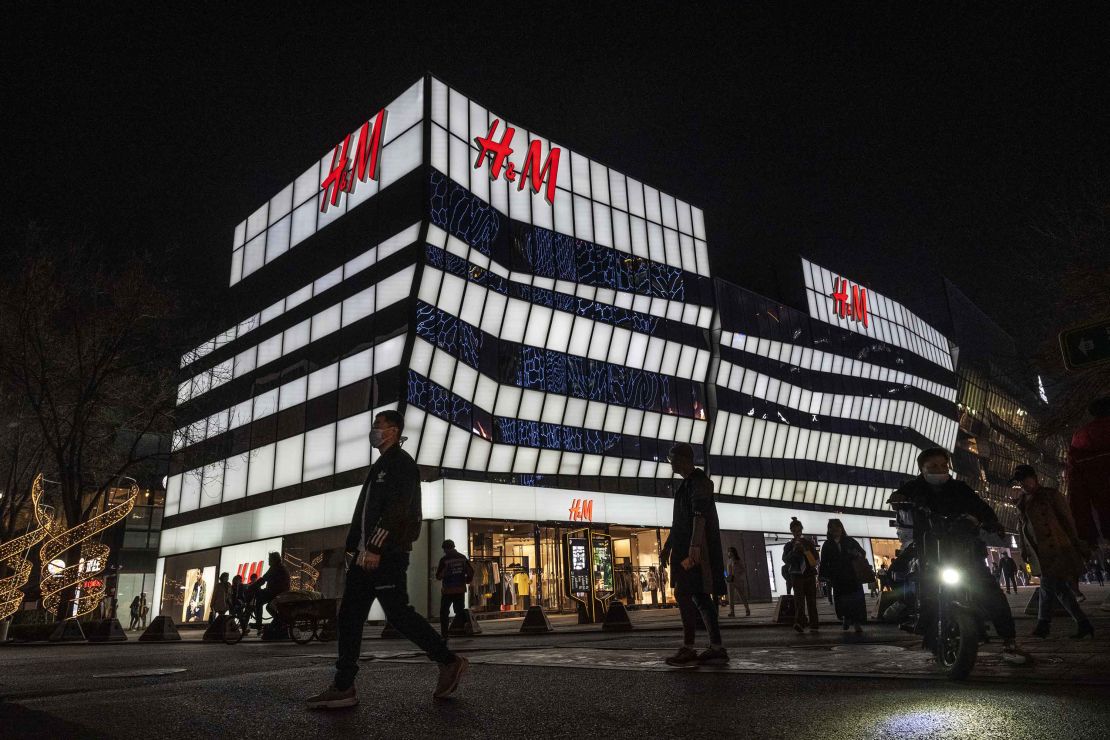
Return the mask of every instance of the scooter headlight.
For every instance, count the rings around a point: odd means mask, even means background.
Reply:
[[[953,568],[944,568],[941,573],[942,582],[948,585],[955,585],[959,583],[961,579],[961,575],[959,571]]]

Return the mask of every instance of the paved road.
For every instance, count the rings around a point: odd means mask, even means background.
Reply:
[[[335,645],[245,642],[236,646],[192,642],[166,645],[140,644],[6,647],[0,650],[0,737],[184,738],[541,736],[580,738],[584,732],[649,737],[800,737],[833,733],[844,738],[1071,738],[1104,736],[1110,721],[1110,612],[1097,612],[1098,640],[1075,643],[1064,637],[1069,627],[1061,621],[1056,639],[1029,645],[1036,659],[1030,667],[1016,670],[997,661],[996,645],[986,647],[973,681],[958,685],[939,679],[912,639],[890,627],[873,626],[861,640],[826,627],[820,636],[797,636],[779,627],[734,627],[724,633],[734,664],[727,670],[672,671],[660,661],[679,639],[674,626],[661,621],[631,633],[569,632],[546,636],[492,635],[455,642],[475,663],[454,701],[431,701],[435,670],[402,641],[366,639],[359,685],[364,701],[357,709],[327,714],[304,712],[298,700],[328,684]],[[1023,619],[1018,630],[1029,631],[1033,622]],[[161,676],[124,675],[161,671]]]

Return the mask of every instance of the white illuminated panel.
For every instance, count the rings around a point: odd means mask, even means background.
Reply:
[[[307,320],[248,349],[238,355],[234,364],[234,378],[256,369],[260,368],[336,330],[337,326],[334,320],[335,306],[330,306]],[[402,300],[410,294],[415,273],[415,266],[410,266],[342,301],[342,325],[346,326]],[[178,405],[194,399],[207,392],[216,385],[215,369],[202,372],[179,386]],[[221,384],[230,378],[220,378]]]
[[[389,238],[320,278],[301,288],[260,313],[248,318],[182,356],[180,366],[185,367],[230,342],[242,338],[263,324],[276,318],[312,297],[319,295],[342,281],[352,277],[416,241],[421,225],[417,223]],[[334,326],[335,316],[320,316],[320,322],[326,326]],[[313,332],[313,342],[317,335],[317,328],[314,317]],[[330,331],[321,326],[320,332],[325,333]]]
[[[796,386],[722,360],[719,367],[717,385],[738,392],[754,396],[803,413],[816,416],[827,416],[907,427],[913,429],[927,438],[942,445],[955,441],[956,421],[914,402],[890,399],[843,395],[808,391],[800,386]]]
[[[422,160],[422,125],[424,83],[421,79],[384,108],[386,117],[382,134],[378,179],[354,180],[353,191],[340,193],[337,204],[330,204],[330,194],[321,187],[331,168],[335,146],[329,147],[322,157],[292,183],[260,207],[235,229],[230,284],[234,285],[347,213],[419,166]],[[353,161],[362,122],[351,134],[351,146],[347,157]],[[371,128],[377,113],[370,111]]]
[[[635,234],[634,219],[657,228],[659,250],[651,258],[708,277],[709,271],[702,210],[660,192],[504,119],[433,78],[431,82],[433,150],[441,171],[511,218],[636,254],[633,244],[625,245],[625,234]],[[491,182],[488,162],[478,171],[473,167],[479,153],[476,137],[486,137],[494,120],[500,121],[492,139],[500,143],[508,125],[514,129],[509,158],[518,173],[522,173],[530,141],[539,141],[542,162],[555,147],[560,150],[554,204],[546,202],[546,189],[535,195],[527,183],[523,190],[499,177]],[[668,252],[666,244],[675,245]]]
[[[852,287],[858,284],[802,258],[802,265],[810,317],[906,349],[948,370],[954,368],[949,340],[901,304],[866,288],[866,311],[859,307],[859,317],[851,312],[856,300]],[[847,297],[838,300],[833,296],[846,286]],[[843,304],[849,315],[842,317],[836,307]],[[865,312],[867,316],[866,324],[861,317]]]

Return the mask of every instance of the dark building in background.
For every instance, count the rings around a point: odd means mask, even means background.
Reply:
[[[1018,532],[1018,513],[1013,502],[1014,492],[1010,482],[1013,469],[1018,464],[1031,464],[1038,470],[1043,484],[1065,490],[1063,475],[1067,441],[1056,437],[1045,438],[1040,431],[1039,417],[1049,403],[1041,379],[1014,340],[980,309],[950,280],[943,279],[950,324],[950,335],[959,348],[957,368],[958,388],[959,434],[953,458],[955,473],[990,503],[1009,532]]]

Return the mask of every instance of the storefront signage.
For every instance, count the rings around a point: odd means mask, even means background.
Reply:
[[[864,327],[869,327],[869,317],[867,303],[867,290],[841,277],[835,277],[833,290],[830,295],[833,301],[833,313],[841,319],[845,318],[862,323]]]
[[[523,167],[518,173],[515,163],[506,161],[514,150],[511,145],[516,129],[506,124],[505,130],[499,142],[494,139],[501,120],[495,118],[486,137],[479,136],[474,138],[480,150],[473,168],[479,169],[488,156],[490,160],[489,171],[492,180],[498,179],[504,169],[505,179],[509,182],[517,182],[517,190],[522,190],[526,182],[530,182],[533,192],[539,194],[546,179],[545,199],[552,204],[555,196],[561,149],[553,146],[541,165],[541,143],[537,140],[530,141]]]
[[[249,583],[253,577],[262,575],[265,561],[260,560],[258,561],[241,563],[237,566],[236,575],[240,576],[245,583]]]
[[[600,598],[615,591],[612,539],[609,535],[594,533],[592,537],[592,560],[594,583],[594,591],[598,593]]]
[[[569,565],[568,573],[569,592],[584,594],[590,592],[590,581],[588,543],[587,537],[567,537]]]
[[[353,160],[349,156],[352,134],[348,134],[333,150],[332,161],[321,182],[322,197],[320,211],[325,213],[329,205],[338,205],[340,193],[352,193],[357,180],[364,182],[368,179],[378,180],[378,166],[387,112],[383,108],[373,120],[372,129],[370,120],[363,124],[359,132]]]
[[[569,510],[569,521],[593,521],[593,499],[587,499],[573,498]]]

